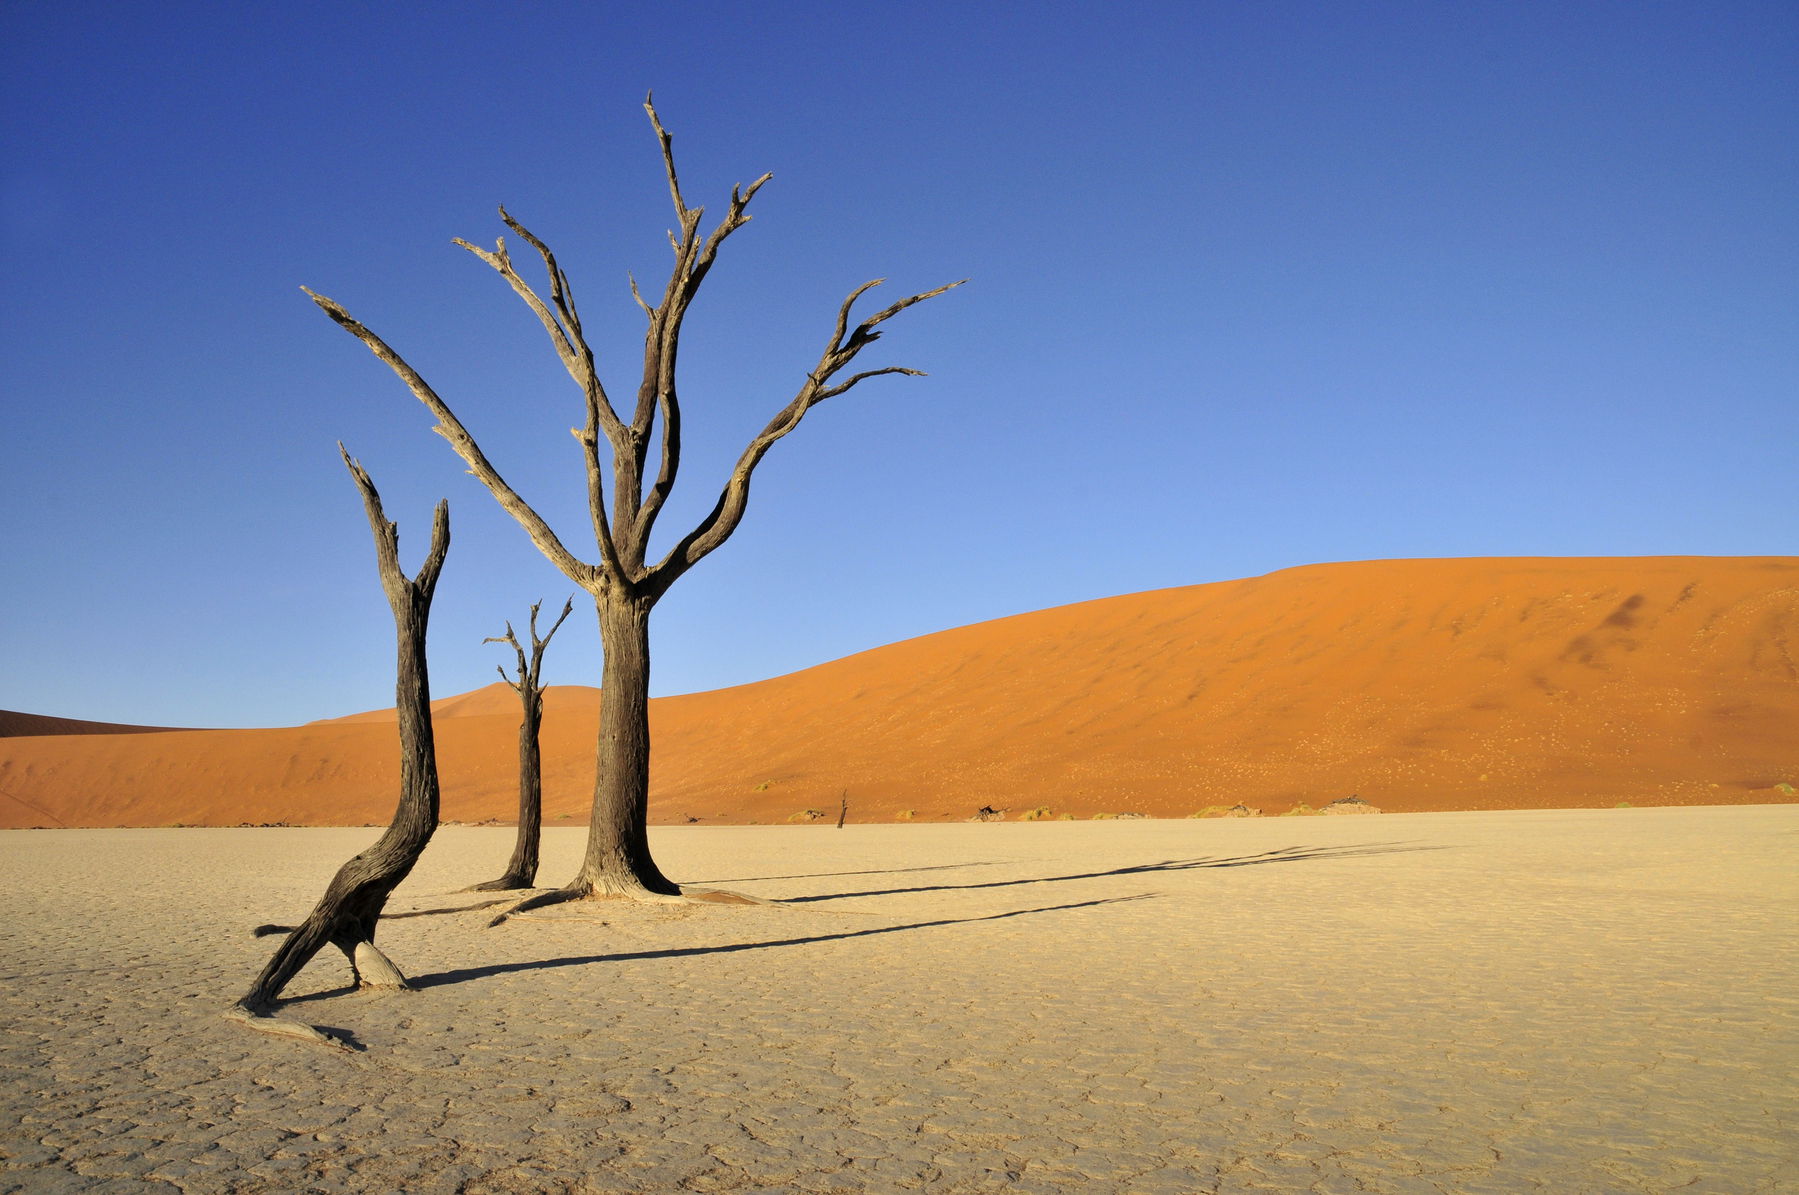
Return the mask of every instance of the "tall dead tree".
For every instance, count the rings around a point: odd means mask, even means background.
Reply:
[[[863,350],[881,337],[878,327],[905,309],[961,284],[954,283],[902,299],[854,323],[854,304],[881,279],[859,286],[842,302],[822,353],[796,392],[743,450],[710,512],[653,563],[647,555],[652,531],[676,480],[681,452],[681,406],[677,389],[677,359],[682,323],[727,238],[751,219],[746,209],[771,174],[733,189],[726,212],[708,234],[702,234],[703,208],[690,208],[684,201],[668,135],[648,99],[644,105],[658,140],[678,227],[667,235],[674,254],[673,269],[657,303],[647,301],[632,278],[630,291],[647,319],[642,370],[633,406],[622,416],[602,385],[566,275],[548,247],[501,207],[501,221],[539,255],[548,274],[547,302],[516,271],[503,236],[491,251],[458,239],[456,243],[496,271],[539,319],[566,371],[585,397],[586,420],[574,434],[581,447],[598,562],[579,560],[488,460],[469,431],[425,379],[383,340],[330,298],[307,292],[331,318],[362,341],[434,415],[438,432],[552,563],[594,598],[604,653],[596,775],[587,849],[579,873],[562,889],[526,903],[607,895],[644,898],[681,892],[656,866],[649,849],[646,824],[650,750],[648,706],[650,612],[674,582],[731,536],[745,515],[753,472],[775,442],[794,430],[815,406],[877,376],[921,372],[891,365],[843,375]]]
[[[473,886],[470,891],[499,891],[532,888],[538,868],[541,831],[542,779],[540,733],[543,711],[541,672],[544,653],[551,639],[572,611],[572,597],[547,633],[539,637],[536,624],[542,601],[531,606],[529,624],[532,647],[529,658],[508,620],[504,637],[488,637],[483,643],[510,643],[516,654],[517,677],[508,676],[503,666],[497,667],[501,676],[519,695],[523,709],[518,737],[519,812],[515,848],[503,874],[497,879]]]
[[[284,987],[323,946],[334,945],[348,958],[355,986],[406,988],[405,977],[375,945],[378,922],[387,897],[412,869],[438,824],[440,789],[436,764],[426,656],[427,625],[431,600],[450,542],[447,500],[436,505],[430,551],[415,577],[407,579],[399,565],[397,525],[386,520],[377,491],[365,470],[338,445],[360,492],[374,537],[381,582],[393,612],[397,642],[396,708],[401,751],[401,795],[389,828],[377,842],[345,863],[331,880],[318,904],[299,927],[263,926],[256,932],[288,934],[248,991],[231,1010],[234,1016],[271,1031],[329,1041],[311,1027],[270,1017],[270,1009]]]

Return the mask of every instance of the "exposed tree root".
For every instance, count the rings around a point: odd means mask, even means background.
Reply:
[[[488,928],[496,927],[513,917],[529,916],[533,911],[565,903],[589,901],[676,905],[701,903],[707,904],[754,905],[769,907],[785,907],[783,902],[720,889],[684,888],[672,893],[661,893],[641,888],[631,891],[605,890],[584,883],[535,894],[507,908],[489,922]]]
[[[411,987],[402,973],[371,941],[363,940],[355,944],[352,960],[352,967],[358,987],[411,991]]]
[[[580,888],[561,888],[532,895],[504,910],[489,922],[489,928],[496,927],[510,918],[532,910],[583,898],[587,895],[587,891]]]
[[[734,905],[751,905],[767,907],[788,907],[785,902],[763,898],[727,890],[696,888],[684,888],[682,892],[683,899],[697,903],[729,904]]]
[[[258,1011],[241,1002],[230,1007],[222,1014],[225,1018],[261,1033],[303,1041],[348,1052],[354,1048],[350,1043],[303,1022],[277,1017],[265,1011]]]
[[[508,874],[487,882],[476,884],[457,891],[461,892],[512,891],[535,890],[535,884],[521,876]]]

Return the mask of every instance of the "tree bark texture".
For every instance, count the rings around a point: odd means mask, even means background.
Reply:
[[[380,840],[341,866],[307,919],[287,936],[237,1007],[255,1016],[264,1016],[285,986],[325,944],[334,945],[346,955],[356,986],[406,987],[403,975],[374,945],[378,923],[386,899],[413,867],[437,827],[440,792],[435,756],[426,655],[427,622],[433,593],[449,544],[448,505],[442,501],[436,507],[431,548],[415,579],[405,577],[398,563],[397,526],[385,519],[378,494],[368,476],[346,453],[344,458],[360,490],[376,542],[378,566],[395,621],[397,644],[396,704],[401,752],[401,794],[392,822]]]
[[[568,887],[580,895],[634,895],[641,892],[677,896],[681,889],[662,874],[651,856],[647,833],[647,808],[650,753],[649,702],[649,603],[629,600],[598,603],[604,659],[596,776],[587,847],[579,875]]]
[[[490,250],[458,239],[457,243],[499,274],[539,320],[564,368],[584,397],[586,420],[574,433],[582,449],[590,519],[600,559],[591,564],[576,557],[534,509],[507,483],[448,405],[403,357],[331,298],[307,292],[329,317],[364,343],[434,415],[437,431],[550,561],[594,597],[605,645],[604,696],[589,846],[579,875],[557,895],[533,897],[518,908],[586,895],[662,896],[678,892],[651,860],[647,839],[649,611],[674,582],[733,535],[747,510],[752,474],[775,442],[794,430],[811,409],[873,377],[920,373],[897,365],[844,374],[862,351],[882,337],[879,326],[902,311],[962,284],[954,283],[908,296],[852,324],[852,309],[881,279],[857,286],[839,306],[829,340],[797,390],[743,449],[709,512],[654,563],[649,553],[652,532],[674,485],[680,464],[682,416],[676,369],[683,320],[726,239],[751,220],[746,208],[771,175],[732,189],[724,214],[709,233],[702,232],[704,209],[685,204],[667,132],[649,100],[644,104],[659,143],[677,225],[667,235],[675,259],[667,282],[653,305],[631,281],[631,294],[646,318],[642,372],[630,408],[615,407],[599,377],[567,277],[547,245],[501,207],[501,221],[540,256],[548,278],[547,300],[521,277],[502,236]]]

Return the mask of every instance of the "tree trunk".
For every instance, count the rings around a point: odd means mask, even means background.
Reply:
[[[649,717],[649,602],[639,597],[607,594],[596,598],[604,655],[601,714],[598,741],[596,776],[587,850],[580,873],[568,888],[583,896],[679,895],[681,888],[662,875],[652,858],[646,833],[650,750]]]
[[[415,580],[404,578],[397,561],[397,529],[383,517],[378,496],[366,474],[346,455],[375,533],[382,581],[394,615],[397,641],[396,709],[401,749],[401,795],[390,826],[378,841],[342,866],[306,920],[298,928],[264,926],[257,933],[290,933],[233,1011],[238,1015],[266,1023],[269,1009],[285,986],[327,942],[345,953],[356,987],[407,987],[403,974],[375,946],[376,930],[386,899],[412,869],[438,824],[440,787],[436,765],[426,653],[427,624],[432,595],[449,541],[447,503],[437,506],[431,551]],[[319,1038],[316,1030],[296,1025],[278,1031]]]
[[[539,848],[541,832],[541,772],[540,731],[542,715],[542,699],[540,693],[524,701],[518,741],[519,775],[519,811],[515,848],[504,872],[499,878],[472,887],[469,891],[500,891],[533,888],[539,865]]]

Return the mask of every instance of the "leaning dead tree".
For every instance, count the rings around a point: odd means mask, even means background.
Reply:
[[[436,764],[426,657],[427,622],[433,594],[449,545],[448,503],[441,500],[436,507],[430,549],[415,578],[406,578],[399,565],[397,525],[386,520],[377,491],[365,470],[338,446],[360,491],[375,540],[380,578],[395,619],[397,642],[396,708],[401,749],[401,796],[389,828],[377,842],[341,866],[307,919],[299,927],[263,926],[256,933],[288,934],[248,991],[231,1010],[233,1015],[267,1031],[330,1041],[312,1027],[271,1017],[271,1007],[287,983],[327,944],[335,946],[348,958],[355,986],[406,988],[405,977],[375,945],[376,930],[386,899],[411,870],[437,828],[440,790]]]
[[[529,658],[508,620],[504,637],[488,637],[483,643],[510,643],[516,654],[517,678],[508,675],[503,665],[497,668],[502,678],[518,693],[523,708],[518,737],[519,812],[515,848],[503,874],[497,879],[473,886],[469,891],[500,891],[532,888],[538,868],[541,831],[542,785],[540,733],[543,711],[541,672],[544,653],[551,639],[572,611],[572,597],[549,630],[540,637],[536,625],[542,601],[532,604],[528,629],[533,644]]]
[[[632,405],[621,414],[602,384],[567,277],[548,246],[501,207],[500,220],[539,255],[549,278],[547,301],[520,276],[502,236],[492,250],[455,241],[499,274],[541,322],[564,368],[585,397],[585,425],[573,432],[580,445],[598,560],[590,564],[575,555],[488,460],[466,427],[422,376],[383,340],[330,298],[307,292],[332,319],[359,339],[398,376],[436,418],[436,430],[553,564],[591,595],[597,609],[604,655],[596,775],[587,849],[579,872],[561,891],[532,898],[529,904],[602,895],[640,897],[679,895],[680,889],[660,872],[650,854],[646,827],[650,748],[648,706],[650,612],[675,581],[734,534],[746,511],[752,474],[774,443],[794,430],[813,408],[873,377],[921,372],[895,365],[845,372],[881,334],[878,327],[904,310],[961,284],[955,283],[907,297],[855,321],[851,309],[880,279],[855,288],[841,304],[822,352],[796,391],[743,450],[710,511],[657,561],[648,555],[652,531],[675,483],[681,455],[682,409],[677,387],[677,358],[683,321],[726,240],[751,219],[746,208],[771,175],[733,189],[725,213],[708,233],[702,233],[703,209],[686,205],[668,135],[649,100],[644,104],[657,139],[678,226],[667,235],[675,260],[658,302],[647,301],[632,278],[631,293],[647,319],[642,370]]]

